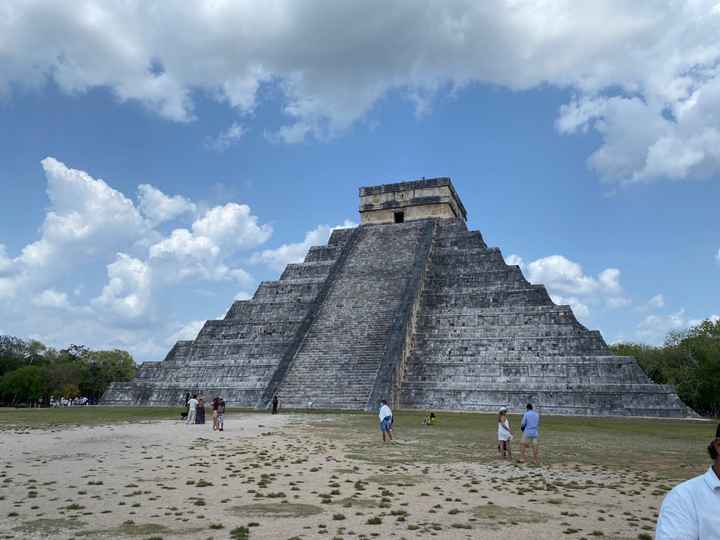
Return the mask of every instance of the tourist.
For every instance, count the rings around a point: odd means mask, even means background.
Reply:
[[[197,408],[198,404],[197,395],[193,394],[191,399],[188,402],[188,412],[186,420],[186,424],[195,424],[196,422]]]
[[[279,399],[277,394],[275,394],[272,400],[272,414],[278,414],[279,406]]]
[[[205,404],[202,397],[198,399],[196,417],[196,424],[205,424]]]
[[[498,418],[498,451],[504,460],[507,456],[507,459],[512,460],[510,442],[513,438],[513,434],[511,430],[506,407],[502,407],[499,411]]]
[[[688,540],[715,539],[720,538],[720,425],[718,425],[714,440],[708,445],[708,451],[712,464],[705,473],[675,486],[667,495],[662,503],[656,529],[656,540],[673,540],[677,539]]]
[[[218,422],[218,407],[220,407],[220,397],[215,397],[212,402],[213,416],[213,431],[220,429],[220,425]]]
[[[217,412],[218,414],[217,419],[218,417],[218,427],[219,431],[224,431],[224,423],[225,407],[226,407],[224,399],[221,396],[219,399]]]
[[[184,400],[185,404],[184,405],[185,409],[184,411],[180,413],[181,419],[183,421],[187,421],[187,419],[189,411],[189,407],[190,393],[186,392]]]
[[[437,419],[435,413],[431,412],[427,415],[426,415],[423,421],[423,424],[427,426],[431,426],[435,424]]]
[[[392,435],[393,417],[392,412],[386,400],[381,400],[381,406],[379,410],[380,430],[382,434],[382,438],[383,442],[386,442],[386,435],[392,443],[393,438]]]
[[[533,404],[527,403],[526,412],[523,416],[521,423],[521,430],[523,433],[521,444],[521,462],[525,462],[527,447],[532,446],[534,464],[539,465],[539,430],[540,418],[538,413],[533,410]]]

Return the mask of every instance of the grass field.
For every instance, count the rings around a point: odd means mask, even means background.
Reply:
[[[547,464],[572,463],[653,472],[671,479],[685,478],[707,467],[708,461],[706,446],[714,435],[716,423],[707,421],[630,418],[599,418],[543,416],[541,424],[541,459]],[[331,421],[313,422],[314,428],[328,437],[349,442],[353,458],[377,461],[442,463],[468,461],[490,462],[497,458],[496,446],[497,418],[495,414],[463,413],[440,413],[438,425],[427,427],[422,425],[423,412],[399,411],[396,416],[395,435],[399,444],[389,447],[383,456],[368,451],[380,437],[376,416],[367,414],[334,415]],[[510,421],[517,438],[512,444],[515,459],[520,455],[520,415],[511,415]]]
[[[0,408],[0,429],[7,428],[42,428],[56,426],[100,425],[124,422],[135,422],[165,420],[179,418],[180,408],[176,407],[108,407],[86,406],[84,407],[35,408],[14,409],[10,408]]]
[[[716,422],[627,418],[541,417],[541,467],[498,460],[495,414],[439,413],[437,426],[422,426],[423,411],[396,411],[394,444],[382,444],[375,413],[289,412],[277,416],[234,408],[227,413],[225,433],[212,432],[209,425],[186,426],[179,422],[180,408],[79,407],[56,409],[0,409],[1,444],[7,456],[6,468],[0,472],[0,499],[9,511],[0,515],[0,530],[10,531],[6,539],[49,537],[65,540],[80,538],[162,538],[166,540],[221,539],[237,528],[245,526],[253,540],[313,538],[326,533],[326,538],[423,537],[494,540],[500,536],[530,540],[599,537],[627,540],[651,539],[661,499],[675,483],[705,471],[709,461],[705,449],[716,428]],[[511,425],[518,435],[519,415],[510,415]],[[519,457],[519,443],[513,442],[514,457]]]
[[[706,446],[715,431],[716,423],[707,421],[630,418],[594,418],[550,416],[542,416],[541,433],[541,450],[543,463],[575,463],[654,472],[671,479],[684,477],[707,466]],[[444,463],[467,461],[489,462],[496,459],[496,418],[494,414],[470,413],[440,413],[438,425],[428,427],[421,425],[425,412],[413,411],[396,411],[395,433],[398,444],[388,447],[382,458],[368,449],[375,448],[379,435],[375,414],[316,411],[310,414],[298,412],[288,413],[304,424],[308,421],[316,435],[349,443],[349,457],[369,461]],[[63,427],[177,420],[181,407],[73,407],[67,408],[21,409],[0,408],[0,429],[17,429]],[[517,436],[513,444],[514,457],[520,457],[520,415],[511,415],[510,422]],[[242,414],[246,410],[229,408],[227,416]]]

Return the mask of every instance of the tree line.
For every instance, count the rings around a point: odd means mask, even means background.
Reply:
[[[137,369],[133,357],[125,350],[91,350],[85,346],[73,345],[65,349],[57,350],[35,340],[26,341],[12,336],[0,336],[0,403],[11,406],[26,405],[32,406],[49,404],[51,397],[71,399],[81,396],[87,397],[92,402],[97,402],[111,383],[115,381],[128,381],[134,377]]]
[[[701,415],[716,417],[720,416],[720,320],[707,320],[687,330],[671,332],[662,346],[651,346],[633,343],[621,343],[611,346],[613,353],[618,355],[635,357],[642,368],[655,383],[675,385],[678,394],[684,403]]]

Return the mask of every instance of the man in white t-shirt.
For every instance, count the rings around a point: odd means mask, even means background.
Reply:
[[[656,540],[689,540],[720,539],[720,425],[718,425],[715,438],[708,447],[708,451],[713,463],[704,474],[684,482],[673,488],[667,495],[662,504],[656,530]]]
[[[382,435],[383,442],[386,442],[386,433],[389,438],[389,442],[393,440],[392,435],[392,431],[393,417],[391,409],[388,405],[386,400],[381,400],[381,406],[379,410],[380,428]]]
[[[198,402],[196,393],[192,397],[188,402],[188,414],[186,420],[186,424],[195,424]]]

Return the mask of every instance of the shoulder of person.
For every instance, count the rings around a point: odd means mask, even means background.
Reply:
[[[703,487],[703,476],[701,475],[687,480],[675,486],[668,492],[663,501],[663,507],[667,504],[674,505],[679,505],[683,506],[691,499],[693,495],[698,489]]]

